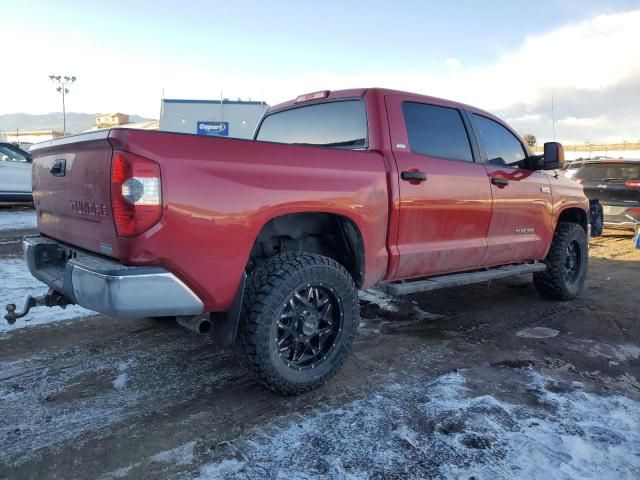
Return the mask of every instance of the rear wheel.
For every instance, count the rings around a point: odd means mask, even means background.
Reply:
[[[298,394],[318,387],[336,373],[348,356],[359,321],[359,306],[356,286],[351,276],[342,265],[329,258],[314,254],[302,253],[286,253],[272,257],[254,271],[249,278],[243,305],[243,314],[238,335],[239,345],[251,369],[263,385],[280,394],[289,395]]]
[[[534,284],[538,292],[545,297],[558,300],[567,300],[575,298],[583,288],[588,268],[588,246],[586,232],[580,225],[574,223],[560,222],[557,227],[548,255],[544,263],[548,266],[545,271],[534,274]]]

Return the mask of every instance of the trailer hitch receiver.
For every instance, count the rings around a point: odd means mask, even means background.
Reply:
[[[52,289],[51,289],[45,294],[40,296],[34,297],[30,295],[27,298],[24,306],[21,311],[16,312],[16,306],[14,303],[6,305],[7,314],[5,314],[5,318],[9,324],[14,324],[16,320],[27,315],[31,309],[37,306],[42,306],[53,307],[57,306],[64,309],[68,305],[73,303],[62,294]]]

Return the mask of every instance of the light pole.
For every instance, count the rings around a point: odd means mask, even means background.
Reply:
[[[76,81],[76,76],[49,75],[50,80],[58,84],[56,90],[61,93],[62,97],[63,117],[63,136],[66,135],[66,114],[65,97],[69,92],[68,86]]]

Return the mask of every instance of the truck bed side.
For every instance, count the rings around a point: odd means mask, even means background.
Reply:
[[[161,222],[140,236],[129,239],[118,238],[119,261],[129,265],[161,265],[178,276],[203,299],[207,311],[224,311],[231,305],[254,242],[262,227],[272,219],[291,213],[314,212],[333,213],[350,219],[357,227],[366,246],[364,286],[373,285],[385,276],[388,261],[386,245],[388,214],[387,178],[383,158],[375,152],[348,151],[166,133],[129,130],[113,130],[108,137],[115,150],[129,151],[155,161],[160,165],[164,213]]]

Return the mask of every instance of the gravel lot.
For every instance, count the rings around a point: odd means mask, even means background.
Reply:
[[[255,479],[272,478],[589,478],[636,479],[640,470],[640,333],[639,319],[640,251],[633,249],[630,235],[607,231],[605,237],[592,241],[589,278],[580,299],[562,304],[545,300],[537,295],[528,277],[392,299],[374,290],[361,295],[362,322],[353,354],[340,374],[323,388],[296,398],[281,398],[257,386],[231,350],[215,349],[208,338],[189,333],[169,321],[126,321],[95,315],[79,308],[56,312],[40,309],[33,322],[0,327],[0,479],[63,478]],[[19,236],[31,232],[36,217],[29,209],[0,209],[0,301],[22,301],[24,293],[45,290],[29,278],[18,258]]]

